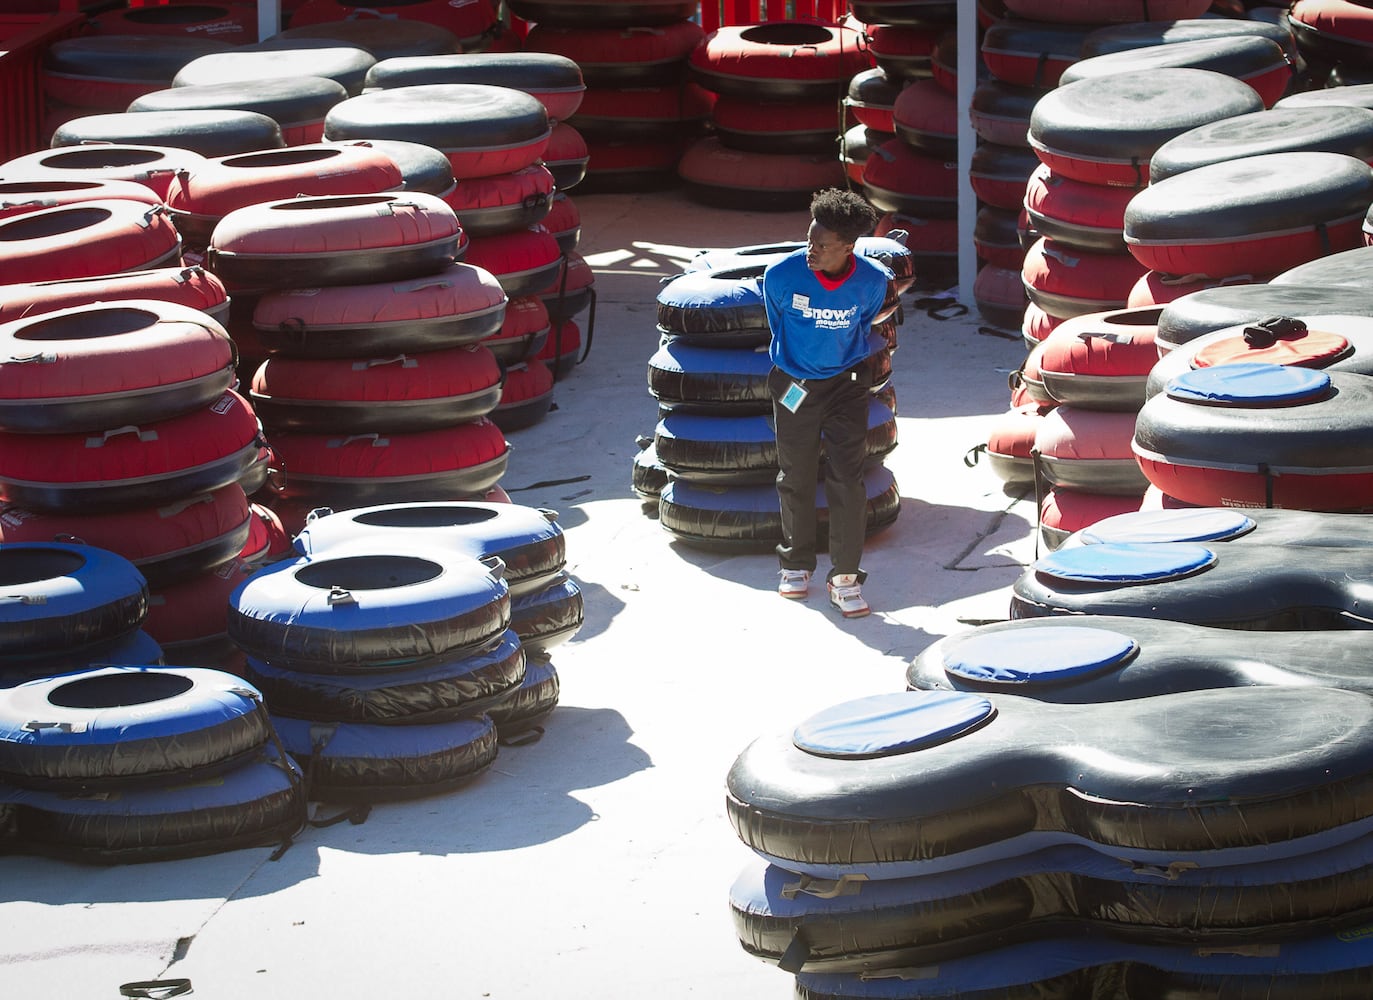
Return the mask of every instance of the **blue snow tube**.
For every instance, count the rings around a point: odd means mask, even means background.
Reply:
[[[522,745],[535,741],[543,732],[541,724],[557,706],[560,696],[560,679],[552,662],[545,657],[535,656],[528,660],[523,684],[486,713],[496,722],[498,739],[502,745]]]
[[[162,647],[146,631],[139,629],[112,641],[71,649],[57,649],[45,655],[6,658],[0,664],[0,688],[9,687],[27,681],[79,671],[94,667],[118,664],[123,665],[153,666],[165,663]]]
[[[749,268],[689,272],[671,279],[657,295],[657,321],[660,332],[682,342],[709,346],[754,347],[767,344],[771,338],[761,286],[761,268]]]
[[[0,778],[27,787],[88,788],[181,780],[226,769],[257,750],[270,736],[260,694],[242,679],[222,671],[193,667],[108,666],[31,681],[0,692]]]
[[[147,614],[148,590],[146,580],[132,562],[117,554],[91,546],[53,542],[0,544],[0,658],[44,655],[119,638],[136,630]]]
[[[511,627],[518,635],[525,649],[532,652],[542,653],[575,635],[584,623],[584,606],[581,590],[572,578],[563,573],[561,578],[541,589],[512,599]]]
[[[342,549],[273,564],[249,577],[230,594],[227,634],[247,653],[283,669],[322,673],[353,673],[404,668],[483,647],[510,626],[510,601],[507,584],[501,578],[499,560],[488,563],[437,546],[397,545],[382,551]]]

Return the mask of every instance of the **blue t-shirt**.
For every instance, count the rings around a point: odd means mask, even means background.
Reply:
[[[804,247],[765,268],[762,284],[771,337],[769,353],[773,364],[796,379],[825,379],[839,374],[870,356],[876,350],[870,336],[872,323],[883,307],[892,272],[881,262],[858,254],[853,272],[837,289],[828,290],[806,264]]]

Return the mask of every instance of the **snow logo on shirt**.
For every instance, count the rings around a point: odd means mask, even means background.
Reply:
[[[847,309],[817,308],[806,306],[800,308],[801,315],[806,319],[811,320],[817,329],[850,329],[854,325],[860,308],[856,305]]]

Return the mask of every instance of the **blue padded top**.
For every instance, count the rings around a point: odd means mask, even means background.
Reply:
[[[943,652],[944,671],[951,676],[983,683],[1019,685],[1052,683],[1091,676],[1114,668],[1133,658],[1139,648],[1131,637],[1104,628],[1064,625],[1021,631],[973,632],[948,642]]]
[[[1178,375],[1168,381],[1165,390],[1168,396],[1182,401],[1221,406],[1289,406],[1312,402],[1328,394],[1331,383],[1330,375],[1322,371],[1281,365],[1254,363],[1236,363],[1192,370]]]
[[[1082,542],[1092,544],[1107,542],[1122,543],[1195,542],[1230,540],[1256,528],[1256,522],[1238,510],[1223,508],[1178,509],[1140,511],[1113,515],[1083,529],[1079,537]]]
[[[1204,546],[1186,543],[1137,544],[1133,543],[1103,543],[1056,551],[1037,560],[1033,567],[1037,573],[1063,580],[1090,582],[1157,582],[1188,575],[1207,568],[1216,562],[1216,554]]]
[[[843,702],[818,712],[798,725],[793,732],[793,742],[797,748],[818,756],[836,758],[872,758],[911,752],[950,741],[971,731],[990,719],[995,711],[990,701],[980,696],[961,692],[908,691],[879,694]]]

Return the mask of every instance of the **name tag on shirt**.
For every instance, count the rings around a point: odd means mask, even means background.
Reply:
[[[808,309],[810,304],[808,295],[794,293],[792,297],[792,308],[803,311]]]

